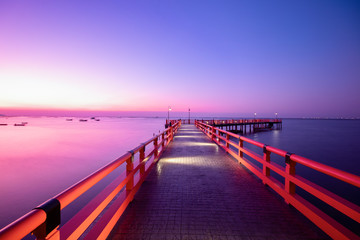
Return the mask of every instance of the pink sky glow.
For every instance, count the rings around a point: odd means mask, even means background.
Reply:
[[[189,106],[194,113],[227,116],[251,117],[255,111],[259,117],[272,117],[276,111],[282,117],[360,117],[360,44],[360,4],[341,3],[337,1],[326,1],[284,2],[278,5],[271,3],[258,4],[237,2],[198,2],[188,1],[155,3],[151,2],[133,3],[113,1],[101,3],[49,1],[44,3],[3,1],[0,5],[0,114],[7,115],[68,115],[90,111],[105,115],[125,114],[125,112],[160,112],[153,115],[167,116],[167,107],[172,105],[173,111],[186,114]]]

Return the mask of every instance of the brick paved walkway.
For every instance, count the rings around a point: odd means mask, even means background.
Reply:
[[[329,239],[319,229],[294,209],[285,204],[282,200],[262,184],[260,180],[239,164],[214,143],[192,125],[183,125],[175,137],[173,142],[169,145],[161,159],[149,175],[115,227],[111,235],[111,239],[254,239]]]

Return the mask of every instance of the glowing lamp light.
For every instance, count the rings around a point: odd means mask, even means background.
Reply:
[[[169,113],[172,109],[171,106],[168,106],[168,121],[169,119]]]

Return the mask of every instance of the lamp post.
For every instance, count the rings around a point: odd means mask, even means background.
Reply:
[[[254,119],[256,119],[256,111],[254,114]]]
[[[188,122],[190,125],[190,108],[188,108],[189,114],[189,122]]]
[[[275,116],[277,120],[277,117],[278,113],[276,111]]]
[[[169,113],[172,109],[171,110],[171,106],[168,106],[168,123],[169,121]]]

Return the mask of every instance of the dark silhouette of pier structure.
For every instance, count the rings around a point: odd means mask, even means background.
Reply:
[[[282,119],[231,119],[229,120],[198,120],[198,121],[230,132],[244,134],[257,132],[262,131],[274,130],[278,130],[282,129]]]

